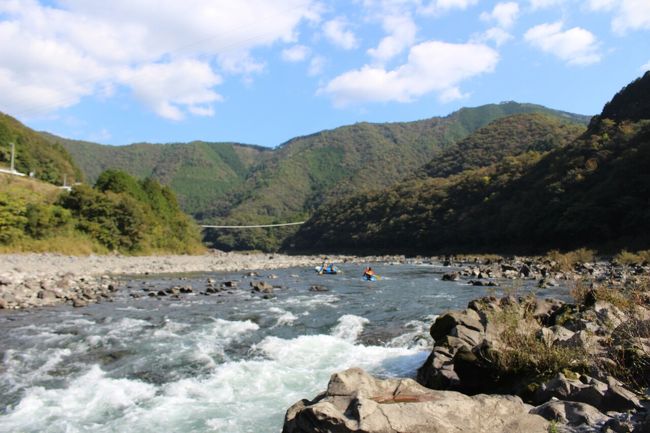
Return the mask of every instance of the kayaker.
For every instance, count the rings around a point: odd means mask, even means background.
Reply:
[[[367,279],[372,279],[372,278],[375,274],[371,267],[367,267],[364,271],[363,276],[364,277]]]
[[[331,263],[328,264],[328,259],[326,258],[323,262],[319,271],[319,275],[320,274],[327,272],[332,273],[333,271],[333,264]]]

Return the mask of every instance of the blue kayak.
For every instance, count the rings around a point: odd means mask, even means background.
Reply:
[[[320,266],[315,266],[315,271],[320,274],[330,274],[332,275],[337,274],[340,272],[338,268],[334,266],[329,266],[324,269]]]
[[[378,276],[376,275],[369,276],[367,275],[363,275],[362,278],[365,281],[376,281],[378,278]]]

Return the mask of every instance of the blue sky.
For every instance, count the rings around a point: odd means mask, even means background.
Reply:
[[[650,68],[650,0],[353,0],[345,1],[297,0],[0,0],[0,110],[35,128],[70,138],[117,145],[139,142],[231,141],[275,147],[290,138],[357,122],[409,121],[448,114],[461,107],[513,100],[584,114],[595,114],[623,86]]]

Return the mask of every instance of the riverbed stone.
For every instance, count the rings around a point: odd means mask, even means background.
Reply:
[[[495,433],[511,433],[524,431],[528,433],[547,433],[548,422],[539,415],[529,413],[532,407],[523,403],[518,397],[481,395],[469,396],[454,391],[436,391],[425,388],[410,379],[376,379],[360,369],[354,368],[333,375],[326,391],[311,401],[305,400],[299,401],[287,411],[282,433],[334,432],[339,433],[419,433],[442,432],[468,433],[472,432]]]
[[[255,282],[250,282],[250,285],[254,291],[267,294],[273,293],[273,285],[263,281],[253,281]]]
[[[459,281],[460,279],[460,277],[458,273],[456,272],[452,272],[454,273],[444,273],[441,279],[443,281]]]
[[[607,379],[607,384],[608,388],[603,400],[602,406],[603,411],[612,411],[623,412],[628,410],[643,409],[643,407],[638,397],[632,392],[624,387],[622,383],[614,378],[610,376]]]
[[[564,401],[554,400],[546,403],[531,410],[531,413],[539,415],[550,421],[554,421],[573,426],[585,426],[592,427],[603,424],[609,420],[610,418],[591,405],[584,403],[572,401]]]

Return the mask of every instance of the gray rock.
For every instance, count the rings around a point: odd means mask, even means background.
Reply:
[[[554,398],[562,400],[567,400],[585,403],[603,410],[602,404],[608,385],[587,376],[583,376],[581,380],[566,378],[564,374],[559,373],[556,377],[541,386],[535,393],[534,400],[540,403]]]
[[[531,413],[539,415],[550,421],[558,421],[563,424],[568,424],[572,426],[579,426],[584,425],[592,427],[604,423],[610,419],[610,418],[599,411],[594,407],[587,404],[573,401],[562,401],[554,400],[546,403],[531,410]]]
[[[616,418],[612,418],[603,425],[602,431],[609,431],[613,433],[629,433],[633,431],[634,427],[633,423],[629,420],[621,420]]]
[[[450,335],[458,338],[466,342],[471,346],[475,346],[481,343],[483,339],[483,333],[469,327],[459,324],[450,331]]]
[[[250,285],[254,291],[267,294],[273,293],[273,286],[270,284],[263,281],[257,281],[255,282],[250,282]]]
[[[535,298],[534,302],[533,310],[532,314],[534,318],[543,324],[549,324],[551,318],[554,312],[558,310],[565,303],[556,299],[540,298]]]
[[[458,325],[462,325],[475,331],[482,332],[484,331],[484,327],[477,312],[471,309],[460,312],[449,312],[438,317],[430,328],[430,334],[435,341],[443,338],[448,335],[451,335],[452,329]]]
[[[612,411],[623,412],[628,410],[643,409],[639,399],[634,393],[628,390],[617,380],[610,376],[607,379],[608,390],[605,394],[602,405],[602,410],[607,411]]]
[[[49,304],[54,303],[56,302],[58,297],[56,293],[54,291],[50,290],[42,290],[38,292],[37,297],[43,301],[43,303]]]
[[[84,307],[88,306],[88,302],[86,300],[78,299],[80,298],[76,298],[72,300],[73,304],[73,307],[78,308]]]
[[[320,285],[312,285],[311,287],[310,285],[309,291],[314,292],[325,292],[330,290],[324,286]]]
[[[460,277],[458,273],[454,272],[453,273],[449,273],[443,274],[442,278],[442,281],[459,281],[460,279]]]
[[[560,339],[556,340],[555,345],[559,347],[576,348],[580,349],[588,353],[595,354],[600,353],[600,347],[596,338],[592,333],[582,330],[581,331],[575,332],[570,338],[566,339]]]
[[[436,391],[425,388],[410,379],[398,379],[378,380],[359,369],[352,369],[332,375],[326,392],[318,396],[313,401],[301,400],[287,410],[282,433],[334,432],[339,433],[424,433],[447,432],[462,433],[477,432],[488,433],[511,433],[524,431],[528,433],[547,433],[548,422],[540,416],[529,413],[531,407],[523,403],[519,397],[478,395],[470,397],[453,391]]]

